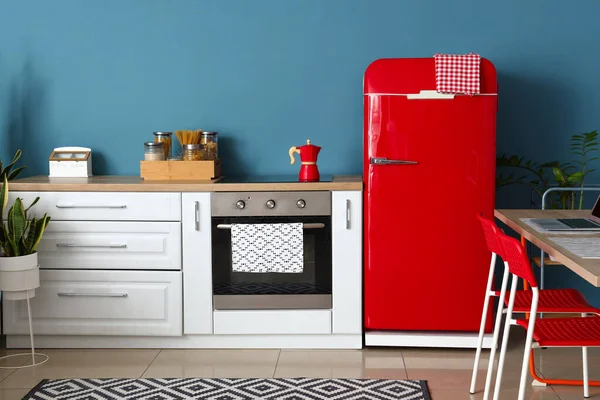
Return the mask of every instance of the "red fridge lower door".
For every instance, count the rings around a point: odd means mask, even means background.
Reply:
[[[476,215],[481,212],[491,216],[493,212],[495,191],[495,132],[496,98],[491,96],[469,97],[463,96],[450,100],[409,100],[400,96],[375,96],[366,109],[371,122],[365,157],[378,159],[365,165],[365,321],[367,330],[420,330],[477,332],[479,327],[490,260]],[[381,159],[414,161],[418,164],[377,164]],[[493,319],[488,317],[487,332],[491,329]]]

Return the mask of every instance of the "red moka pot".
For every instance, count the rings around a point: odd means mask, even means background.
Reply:
[[[291,160],[291,164],[295,163],[294,153],[298,153],[300,155],[301,163],[301,167],[299,173],[299,182],[315,182],[320,180],[320,174],[316,163],[321,147],[310,144],[310,140],[307,140],[307,144],[299,147],[292,147],[289,149],[289,153]]]

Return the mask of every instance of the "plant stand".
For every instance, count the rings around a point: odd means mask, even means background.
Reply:
[[[47,355],[35,352],[32,324],[32,316],[31,312],[30,299],[35,296],[35,289],[40,286],[39,279],[39,268],[37,252],[30,255],[19,257],[0,257],[0,288],[4,300],[9,301],[26,300],[28,316],[31,353],[21,353],[8,355],[0,358],[0,360],[22,356],[27,356],[31,354],[32,359],[30,364],[6,367],[0,365],[0,369],[19,369],[31,367],[43,364],[50,358]],[[42,357],[41,361],[36,362],[36,356]]]
[[[31,353],[23,353],[13,354],[1,357],[0,356],[0,360],[22,356],[26,356],[31,355],[32,359],[32,363],[20,366],[10,366],[8,367],[0,366],[0,369],[21,369],[35,366],[40,365],[48,361],[49,357],[44,354],[35,352],[34,340],[32,326],[32,322],[30,302],[29,297],[26,298],[27,305],[29,326],[30,341],[31,347]],[[36,362],[36,356],[43,358],[41,361]]]

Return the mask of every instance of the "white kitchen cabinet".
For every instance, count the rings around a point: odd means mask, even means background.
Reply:
[[[41,285],[32,301],[33,331],[41,347],[199,347],[287,347],[360,348],[362,340],[362,192],[358,190],[333,191],[332,195],[332,309],[214,310],[212,283],[212,249],[211,192],[162,193],[158,192],[10,192],[11,203],[17,195],[28,205],[39,195],[41,199],[32,211],[39,215],[46,212],[53,218],[39,246]],[[27,303],[18,301],[4,301],[2,306],[4,331],[12,348],[26,346],[28,338]]]
[[[332,231],[333,295],[333,334],[358,334],[362,333],[362,206],[362,191],[333,191],[332,196]]]
[[[182,225],[184,292],[184,334],[213,334],[212,273],[211,228],[211,198],[210,193],[182,193]]]
[[[214,312],[214,333],[228,335],[259,334],[331,334],[331,310],[219,310]]]
[[[38,247],[40,267],[44,269],[106,269],[137,270],[181,270],[181,222],[119,222],[97,221],[93,222],[75,221],[51,221]]]
[[[27,207],[36,197],[40,197],[39,201],[31,211],[39,217],[46,213],[51,216],[52,220],[77,221],[181,221],[181,193],[114,192],[9,192],[9,205],[13,203],[16,197],[21,197]]]
[[[31,302],[34,335],[103,335],[126,336],[178,336],[182,334],[181,272],[145,271],[79,271],[41,270],[40,275],[40,286]],[[29,333],[27,313],[27,303],[23,301],[3,301],[4,333],[8,335],[21,335]]]

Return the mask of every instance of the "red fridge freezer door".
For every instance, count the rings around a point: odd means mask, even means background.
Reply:
[[[476,215],[481,212],[493,216],[495,189],[495,137],[497,96],[458,96],[451,100],[410,100],[405,96],[385,94],[365,96],[365,308],[366,329],[384,330],[478,331],[490,260]],[[393,164],[382,163],[384,159],[405,162]],[[492,318],[488,318],[487,331],[491,330]]]

